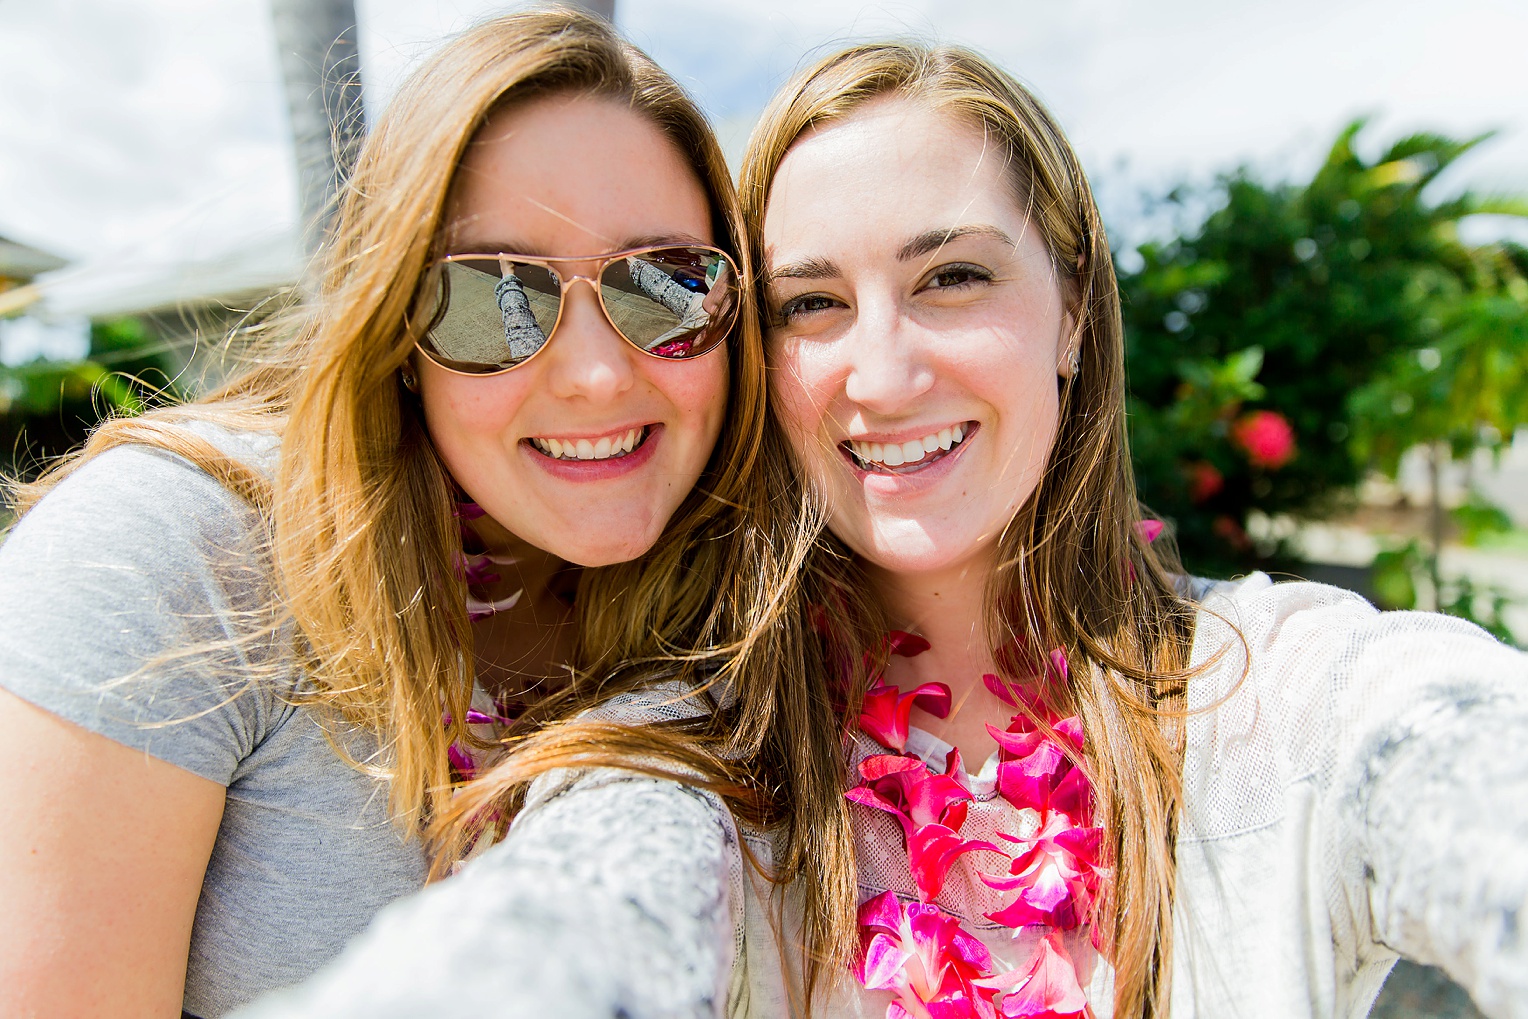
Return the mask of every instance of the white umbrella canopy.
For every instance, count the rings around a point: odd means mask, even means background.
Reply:
[[[181,258],[148,260],[125,254],[89,258],[38,277],[33,284],[36,300],[25,309],[31,315],[53,321],[84,317],[97,320],[233,301],[260,295],[294,285],[300,280],[307,260],[295,230],[264,235],[225,251],[201,253],[189,248]]]

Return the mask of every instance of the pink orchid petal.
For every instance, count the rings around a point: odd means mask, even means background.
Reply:
[[[916,757],[896,755],[874,755],[863,760],[859,766],[860,775],[868,781],[874,782],[892,775],[920,772],[926,768],[923,762]]]
[[[1070,716],[1054,723],[1053,728],[1056,732],[1066,738],[1077,752],[1081,753],[1084,741],[1084,733],[1080,716]]]
[[[960,856],[973,851],[1002,852],[997,847],[985,841],[961,839],[955,831],[940,824],[926,824],[916,830],[908,844],[910,870],[921,897],[926,903],[937,897],[941,892],[949,870]]]
[[[862,980],[865,987],[872,990],[894,988],[900,977],[903,966],[913,955],[912,951],[904,947],[899,939],[886,933],[878,933],[872,937],[866,949]]]
[[[1059,832],[1052,838],[1055,844],[1069,853],[1077,860],[1088,865],[1095,865],[1099,858],[1102,845],[1102,827],[1072,827]]]
[[[859,722],[862,730],[882,745],[900,752],[905,748],[911,704],[906,702],[896,687],[881,683],[865,693]]]
[[[943,719],[947,717],[951,707],[952,697],[950,688],[944,683],[925,683],[912,691],[911,696],[914,705],[937,718]]]
[[[1087,1008],[1087,999],[1078,981],[1076,970],[1058,937],[1052,933],[1039,943],[1025,981],[1008,994],[1001,1003],[1000,1014],[1006,1019],[1062,1019],[1083,1014]]]
[[[1056,786],[1049,796],[1049,808],[1063,813],[1080,825],[1087,825],[1092,821],[1093,799],[1091,784],[1086,775],[1080,768],[1073,768]]]
[[[923,637],[900,630],[891,630],[885,638],[885,648],[888,654],[904,657],[914,657],[930,649],[931,644]]]
[[[477,768],[476,763],[468,753],[453,743],[448,748],[447,752],[450,765],[464,779],[471,779],[475,775]]]
[[[857,921],[860,927],[869,927],[887,932],[896,932],[900,927],[902,915],[902,907],[894,892],[887,891],[861,904],[857,914]]]
[[[1151,519],[1147,519],[1136,522],[1134,529],[1143,542],[1149,544],[1155,541],[1163,532],[1165,525],[1161,520]]]
[[[1049,654],[1050,663],[1056,678],[1063,683],[1068,679],[1069,673],[1068,660],[1064,649],[1059,647],[1052,650]]]
[[[517,604],[524,591],[517,591],[512,594],[503,598],[491,600],[480,600],[469,594],[466,599],[466,606],[468,610],[469,620],[475,622],[492,616],[499,612],[508,610]]]
[[[958,783],[969,792],[970,788],[968,779],[959,750],[952,747],[946,756],[946,766],[944,774]],[[958,828],[959,824],[950,826]]]
[[[454,514],[464,520],[478,519],[486,515],[486,511],[478,504],[469,500],[463,500],[456,503]]]
[[[982,675],[983,682],[987,689],[1009,706],[1017,707],[1017,702],[1013,692],[1009,685],[1000,677],[994,674],[988,673]]]
[[[1016,732],[1011,729],[1007,731],[1001,730],[988,723],[986,728],[1005,756],[999,758],[1011,760],[1017,757],[1026,757],[1033,753],[1035,749],[1046,737],[1037,730]],[[1015,725],[1020,724],[1020,719],[1024,716],[1015,716],[1013,721]]]
[[[951,804],[971,800],[972,794],[953,779],[943,775],[927,775],[912,783],[906,792],[909,814],[917,825],[942,823],[942,817]]]

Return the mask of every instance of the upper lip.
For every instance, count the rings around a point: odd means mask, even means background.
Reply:
[[[849,435],[842,441],[863,443],[898,444],[922,438],[931,434],[936,434],[944,429],[957,427],[968,428],[973,422],[969,419],[959,419],[942,423],[901,430],[897,433],[873,433]]]
[[[587,440],[595,442],[603,438],[613,439],[633,430],[640,430],[656,426],[657,422],[642,422],[622,425],[597,431],[573,432],[542,432],[532,433],[528,438],[549,439],[557,439],[563,441],[572,441]]]

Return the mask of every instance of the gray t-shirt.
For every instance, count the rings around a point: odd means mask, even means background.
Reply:
[[[226,806],[206,873],[191,939],[184,1010],[212,1019],[269,990],[301,980],[334,956],[386,903],[423,885],[427,867],[422,846],[389,821],[387,783],[357,769],[337,756],[313,710],[287,703],[302,677],[291,655],[290,629],[251,640],[267,619],[271,578],[257,513],[199,469],[167,452],[124,446],[93,459],[46,497],[0,545],[0,686],[70,721],[227,787]],[[276,453],[270,437],[204,433],[250,466],[271,471]],[[368,733],[345,732],[338,736],[359,761],[375,757],[378,742]]]

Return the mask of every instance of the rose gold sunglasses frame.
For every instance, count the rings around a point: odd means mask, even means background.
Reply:
[[[497,376],[524,367],[549,346],[562,320],[570,286],[583,281],[593,289],[602,314],[610,326],[623,340],[642,354],[667,363],[677,363],[698,359],[725,345],[726,334],[735,326],[739,307],[736,298],[729,304],[731,319],[722,332],[722,339],[698,354],[683,358],[665,357],[643,347],[620,329],[606,304],[599,280],[609,266],[625,258],[660,251],[703,251],[720,256],[732,275],[732,286],[739,289],[742,284],[738,266],[728,253],[714,245],[669,243],[644,246],[603,255],[545,257],[506,253],[462,253],[445,256],[431,265],[432,270],[454,262],[483,261],[511,262],[542,267],[552,274],[560,286],[557,316],[541,347],[518,363],[489,372],[471,372],[453,368],[425,346],[425,336],[415,340],[415,348],[438,367],[454,374],[477,378]],[[595,262],[597,266],[593,275],[577,274],[564,278],[555,268],[555,263]]]

